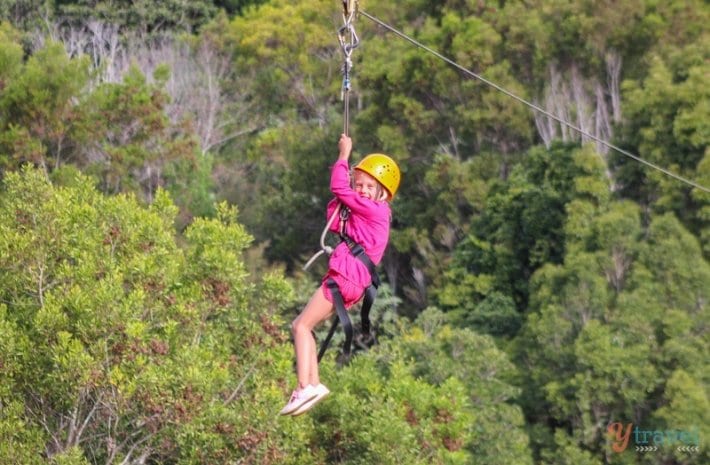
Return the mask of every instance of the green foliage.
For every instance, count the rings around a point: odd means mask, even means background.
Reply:
[[[710,140],[710,128],[707,123],[710,115],[710,98],[705,81],[709,71],[707,45],[710,41],[707,34],[700,37],[697,42],[668,52],[668,58],[656,53],[649,58],[650,65],[649,74],[639,81],[628,81],[624,87],[629,104],[625,110],[628,118],[623,130],[623,136],[641,157],[665,167],[689,179],[707,184],[707,163],[703,163]],[[628,196],[651,206],[658,212],[672,211],[696,234],[707,235],[708,223],[703,213],[707,208],[710,198],[708,194],[676,181],[656,171],[641,171],[627,161],[618,160],[617,164],[621,166],[619,177]]]
[[[249,83],[254,87],[252,91],[259,99],[259,108],[272,113],[279,119],[294,111],[304,120],[318,120],[322,123],[329,104],[335,104],[338,86],[337,80],[339,65],[335,54],[333,25],[324,16],[323,12],[330,11],[331,4],[321,0],[311,0],[296,2],[277,0],[246,10],[243,15],[234,18],[227,35],[233,43],[237,70],[254,74],[255,79]]]
[[[94,118],[87,119],[81,134],[83,143],[79,153],[86,171],[95,175],[100,179],[102,190],[109,193],[128,191],[142,191],[149,200],[161,179],[161,172],[166,166],[186,177],[191,170],[195,179],[200,179],[196,169],[197,143],[190,133],[175,133],[165,113],[168,97],[161,89],[164,85],[165,77],[154,84],[149,84],[146,77],[134,66],[124,77],[123,82],[102,84],[87,98],[81,110]],[[172,184],[175,189],[179,184]]]
[[[210,449],[210,454],[257,454],[233,447],[236,438],[264,429],[263,419],[246,409],[244,404],[270,406],[281,393],[274,379],[275,367],[283,370],[291,357],[273,318],[275,310],[291,298],[282,278],[272,274],[263,284],[251,285],[241,257],[251,238],[236,221],[235,210],[221,205],[215,220],[197,220],[187,229],[185,249],[177,246],[172,225],[177,209],[163,191],[149,209],[142,208],[129,196],[102,197],[85,177],[70,188],[53,188],[36,169],[7,174],[0,205],[0,276],[2,301],[8,303],[2,312],[1,382],[0,403],[14,408],[3,413],[2,435],[28,457],[42,449],[58,463],[92,463],[149,456],[172,463],[186,450],[200,450],[217,441],[221,448]],[[185,432],[207,429],[214,434],[193,436]],[[268,434],[281,435],[275,424]]]
[[[23,404],[17,401],[8,401],[9,397],[8,393],[3,393],[0,411],[0,460],[5,463],[39,464],[44,463],[39,452],[43,449],[43,434],[39,427],[28,423]],[[3,370],[0,375],[4,385],[9,387],[12,376],[8,376],[7,370]],[[2,353],[0,360],[5,359],[6,354]]]
[[[252,5],[258,5],[267,1],[265,0],[220,0],[214,2],[216,6],[223,8],[227,13],[232,14],[241,12],[245,9]]]
[[[593,203],[604,202],[608,197],[608,185],[597,155],[589,148],[575,149],[569,146],[558,145],[548,150],[534,148],[523,163],[514,169],[508,182],[499,184],[492,189],[486,201],[486,206],[481,215],[473,220],[469,237],[459,243],[453,266],[445,272],[446,281],[437,297],[442,308],[458,311],[465,325],[467,320],[479,327],[476,320],[493,318],[483,326],[504,324],[513,332],[518,325],[507,303],[501,301],[500,316],[485,316],[480,313],[491,311],[478,305],[491,294],[491,299],[501,300],[497,295],[513,299],[519,311],[527,306],[529,280],[535,270],[544,265],[561,262],[565,254],[564,227],[568,212],[579,201],[590,199]],[[501,332],[492,328],[495,334]]]
[[[552,451],[545,451],[542,455],[543,460],[542,463],[552,465],[602,465],[602,461],[594,458],[593,454],[588,451],[581,449],[575,444],[574,440],[563,431],[559,429],[555,431],[554,437],[555,449]]]
[[[0,152],[6,156],[0,158],[3,169],[12,168],[26,162],[31,162],[40,166],[48,172],[67,158],[67,145],[71,146],[72,133],[75,126],[81,123],[83,116],[76,112],[75,100],[80,96],[80,92],[88,82],[89,74],[89,61],[85,59],[69,59],[61,43],[51,43],[36,53],[19,67],[19,50],[11,45],[9,51],[16,50],[1,61],[5,70],[1,72],[7,80],[0,98],[0,106],[2,113],[0,120]]]
[[[655,412],[655,418],[668,428],[685,431],[691,434],[697,434],[698,439],[706,437],[710,433],[708,426],[710,422],[710,402],[705,388],[707,381],[702,381],[689,374],[682,369],[678,369],[668,378],[664,393],[666,404]],[[691,463],[686,454],[676,450],[665,455],[679,463]],[[700,460],[706,459],[710,453],[706,444],[703,442],[699,444],[701,448],[698,455]]]
[[[329,386],[336,393],[313,413],[317,425],[313,445],[323,451],[326,463],[470,463],[475,460],[487,463],[531,463],[526,434],[522,430],[523,419],[519,409],[507,403],[518,391],[505,381],[514,369],[506,357],[489,338],[441,324],[442,314],[432,309],[422,314],[415,327],[401,332],[401,342],[384,343],[365,355],[356,357],[348,367],[336,373],[327,372]]]
[[[187,223],[190,214],[211,213],[211,161],[200,155],[193,129],[170,123],[165,111],[168,101],[164,88],[168,75],[165,67],[159,67],[154,74],[153,84],[135,67],[131,68],[120,83],[103,83],[89,88],[93,72],[86,57],[70,58],[60,43],[51,43],[36,52],[23,63],[21,50],[10,34],[0,34],[3,51],[0,57],[0,74],[4,88],[0,98],[0,164],[3,169],[16,169],[24,163],[29,162],[42,168],[48,175],[68,165],[72,165],[97,178],[102,191],[109,193],[133,192],[150,202],[159,186],[170,180],[169,189],[183,208],[182,227]],[[69,181],[70,177],[56,175],[55,181]]]
[[[21,46],[17,42],[17,31],[11,27],[8,23],[2,22],[0,25],[0,42],[2,46],[0,49],[0,79],[4,86],[7,81],[16,77],[21,69],[23,54]]]
[[[234,55],[235,78],[225,83],[226,90],[248,94],[252,113],[258,117],[254,126],[265,126],[244,143],[237,141],[225,148],[214,164],[222,174],[221,198],[240,204],[243,218],[260,241],[268,241],[267,258],[286,263],[290,269],[317,245],[316,230],[324,225],[323,212],[329,196],[328,187],[329,169],[334,159],[338,132],[333,121],[339,96],[339,69],[338,50],[332,22],[323,12],[329,10],[321,0],[299,2],[271,2],[256,8],[248,8],[221,31],[219,37],[228,53]]]
[[[43,16],[51,16],[54,11],[54,2],[46,0],[0,0],[0,23],[5,21],[22,30],[31,30],[43,25]]]
[[[91,463],[148,458],[166,463],[199,463],[234,460],[271,463],[338,460],[353,463],[398,463],[404,456],[412,463],[468,463],[474,455],[493,463],[527,463],[528,453],[519,410],[505,403],[518,392],[503,379],[513,368],[491,341],[464,330],[422,324],[434,338],[424,337],[420,329],[402,335],[405,345],[387,344],[370,356],[358,356],[350,367],[336,373],[329,361],[322,366],[335,395],[312,420],[277,419],[275,410],[284,397],[283,374],[290,370],[292,353],[273,317],[292,297],[280,276],[268,275],[261,284],[251,283],[241,258],[251,238],[237,221],[237,208],[219,204],[216,219],[196,219],[185,232],[185,248],[176,246],[171,226],[177,209],[162,191],[150,209],[140,208],[130,196],[100,196],[86,178],[76,179],[74,187],[54,188],[34,169],[8,174],[0,204],[1,300],[9,303],[0,314],[2,385],[0,403],[14,408],[4,409],[0,430],[9,445],[31,463],[40,443],[55,463]],[[409,360],[422,350],[436,355],[429,364],[409,364]],[[353,412],[370,412],[353,422]],[[460,362],[469,368],[463,372],[453,368]]]
[[[577,245],[569,248],[563,264],[543,266],[533,277],[530,304],[533,312],[515,346],[521,363],[536,367],[530,371],[528,381],[534,388],[527,391],[526,411],[551,423],[563,419],[572,432],[575,442],[593,451],[602,452],[604,444],[599,442],[607,421],[639,420],[639,411],[651,412],[664,403],[655,395],[667,381],[673,387],[672,376],[677,367],[686,366],[703,373],[706,363],[700,359],[709,351],[707,340],[701,342],[699,318],[707,318],[707,284],[710,280],[708,264],[701,256],[699,245],[673,216],[655,218],[647,228],[642,227],[638,209],[632,203],[611,203],[589,218],[585,234],[577,227],[567,230],[577,232],[567,241]],[[670,411],[679,412],[683,409],[660,407],[657,419],[667,419]],[[684,423],[669,428],[688,428]],[[641,422],[650,417],[641,414]]]
[[[318,248],[318,233],[326,225],[325,206],[332,195],[328,192],[330,168],[334,160],[332,154],[337,148],[336,142],[328,142],[328,135],[324,129],[311,128],[307,125],[299,125],[281,130],[264,132],[248,150],[243,170],[249,173],[248,178],[240,182],[237,198],[243,199],[245,223],[257,225],[254,229],[256,235],[270,238],[266,254],[268,258],[282,261],[291,267],[305,263],[304,257]],[[298,166],[297,170],[289,169],[291,159]]]
[[[107,23],[117,25],[126,33],[133,31],[144,35],[167,31],[178,30],[192,32],[211,19],[217,12],[215,2],[201,0],[197,1],[173,0],[158,2],[143,0],[134,1],[120,0],[105,1],[89,0],[57,1],[57,15],[71,22],[80,24],[88,18],[100,18]]]
[[[449,279],[447,272],[451,264],[451,253],[457,243],[469,233],[470,219],[484,210],[486,197],[492,184],[496,178],[499,164],[492,156],[482,156],[463,161],[450,155],[441,154],[436,156],[432,166],[426,173],[423,181],[427,194],[427,200],[422,204],[404,199],[395,204],[395,224],[400,227],[391,233],[391,243],[405,269],[412,267],[424,271],[427,282],[432,282],[435,289],[446,285]],[[411,300],[420,305],[426,305],[421,296],[414,297],[423,291],[417,288],[418,283],[411,283],[406,280],[402,285],[402,291]],[[469,278],[476,281],[479,277],[470,276],[458,281]],[[485,282],[485,276],[480,279]]]
[[[485,84],[465,76],[359,16],[355,24],[362,42],[353,54],[350,129],[357,157],[375,150],[393,155],[403,168],[403,185],[395,202],[392,235],[383,268],[387,281],[374,314],[380,345],[337,372],[330,358],[321,365],[323,378],[334,393],[310,415],[295,419],[276,416],[291,386],[293,356],[283,320],[311,293],[313,282],[297,272],[298,290],[269,264],[277,261],[293,272],[317,246],[338,134],[342,131],[340,5],[321,1],[125,2],[0,0],[0,149],[0,165],[5,182],[0,209],[0,463],[96,463],[330,463],[699,464],[709,462],[707,446],[693,454],[666,447],[652,454],[612,452],[605,427],[613,421],[661,430],[694,430],[707,434],[710,196],[626,157],[553,141],[543,149],[530,110]],[[710,183],[707,3],[697,0],[603,2],[546,0],[493,2],[408,0],[364,3],[362,8],[479,74],[536,103],[545,98],[555,76],[576,86],[614,121],[614,143],[707,187]],[[215,124],[230,139],[203,157],[191,122],[170,118],[170,71],[162,64],[149,76],[132,67],[122,79],[99,83],[88,57],[72,56],[37,30],[61,38],[97,19],[120,26],[120,47],[133,37],[194,33],[187,41],[203,46],[204,57],[230,57],[206,83],[219,97],[240,95],[239,103],[222,109]],[[586,112],[584,96],[554,95],[561,100],[579,99],[569,118]],[[589,86],[620,78],[622,93],[610,85]],[[40,168],[12,173],[28,162]]]

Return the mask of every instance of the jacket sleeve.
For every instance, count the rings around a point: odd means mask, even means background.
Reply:
[[[329,221],[339,203],[339,199],[335,198],[329,201],[327,205],[326,212],[326,222]],[[337,217],[331,224],[329,229],[330,231],[339,232],[340,226],[340,222]]]

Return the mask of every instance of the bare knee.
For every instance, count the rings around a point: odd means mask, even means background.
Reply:
[[[291,323],[291,330],[294,337],[298,337],[302,335],[311,334],[312,330],[319,324],[326,319],[332,314],[333,308],[332,304],[324,296],[321,287],[314,294],[304,309]]]
[[[304,323],[300,317],[298,317],[292,321],[291,326],[291,331],[294,336],[304,333],[310,333],[312,328],[309,328],[307,324]]]

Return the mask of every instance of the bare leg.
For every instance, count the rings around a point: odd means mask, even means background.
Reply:
[[[311,332],[317,325],[328,318],[333,312],[333,304],[326,299],[324,295],[321,286],[315,292],[302,312],[292,323],[292,331],[294,338],[294,344],[296,356],[296,368],[299,387],[304,387],[309,384],[315,385],[319,384],[318,366],[316,344]]]

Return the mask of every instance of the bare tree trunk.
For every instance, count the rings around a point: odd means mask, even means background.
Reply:
[[[458,147],[460,140],[456,133],[454,128],[451,126],[449,126],[449,131],[450,141],[453,151],[453,155],[455,156],[456,160],[460,160],[460,155]]]
[[[594,120],[595,124],[594,131],[594,135],[600,139],[605,140],[609,140],[612,135],[612,130],[605,94],[601,84],[597,83],[595,87],[595,107]],[[600,143],[597,143],[597,151],[601,154],[606,155],[608,152],[608,147]]]
[[[207,41],[200,44],[198,49],[194,50],[177,39],[167,38],[147,40],[139,36],[120,38],[117,26],[91,20],[81,28],[71,27],[61,31],[58,25],[54,26],[55,34],[64,44],[69,54],[74,55],[86,53],[91,57],[93,67],[101,71],[94,85],[104,82],[116,83],[121,81],[131,65],[136,65],[147,78],[151,79],[156,68],[162,64],[167,64],[172,72],[166,86],[171,102],[166,110],[171,121],[176,123],[190,116],[199,137],[201,150],[203,154],[230,139],[247,133],[257,128],[259,123],[247,117],[250,107],[246,103],[246,95],[225,95],[221,85],[232,70],[229,55],[222,54]],[[36,34],[34,47],[39,48],[45,43],[42,35]],[[304,99],[311,100],[304,89]],[[229,110],[231,118],[224,118]]]
[[[607,82],[608,89],[611,100],[613,120],[615,122],[620,122],[622,114],[621,109],[621,103],[620,86],[622,63],[622,58],[617,52],[612,50],[606,54],[606,60],[608,81]]]
[[[559,138],[563,141],[580,141],[584,143],[597,139],[608,141],[613,137],[613,122],[621,121],[620,92],[620,85],[622,61],[618,53],[611,51],[605,55],[607,76],[606,87],[595,78],[585,78],[574,63],[569,70],[569,78],[565,80],[555,64],[549,65],[549,80],[546,86],[541,106],[544,110],[577,127],[581,133],[540,113],[535,113],[535,122],[538,132],[546,147],[549,147],[553,139]],[[615,190],[612,173],[608,165],[608,146],[597,141],[595,150],[605,165],[605,174],[610,182],[610,189]]]
[[[534,121],[539,134],[546,148],[549,148],[554,137],[554,126],[550,124],[551,119],[537,112],[534,115]],[[543,103],[535,101],[534,104],[540,108],[545,107]]]
[[[571,120],[570,116],[569,109],[573,100],[569,87],[553,64],[551,73],[553,88],[553,94],[551,112],[560,118],[566,121]],[[574,139],[574,134],[570,135],[570,131],[568,127],[561,124],[559,128],[562,141],[566,142]],[[557,128],[558,123],[553,120],[549,121]]]
[[[426,280],[424,272],[422,269],[415,266],[410,267],[412,271],[411,275],[413,279],[414,287],[413,292],[411,292],[410,297],[418,305],[423,308],[428,301],[427,295],[428,295],[427,291]]]
[[[591,107],[588,94],[585,88],[585,84],[584,80],[580,75],[577,65],[573,65],[571,71],[571,78],[573,102],[573,107],[576,111],[577,127],[584,133],[590,134],[592,126]],[[572,137],[571,140],[576,140],[580,138],[582,143],[588,143],[591,139],[582,133]]]

